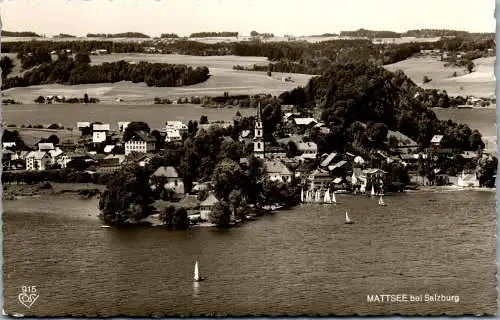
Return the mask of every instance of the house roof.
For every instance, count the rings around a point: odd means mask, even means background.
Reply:
[[[321,169],[315,169],[311,174],[309,177],[310,180],[317,178],[329,178],[330,176],[329,172],[325,170]]]
[[[333,159],[337,156],[337,153],[335,152],[330,153],[323,161],[322,161],[320,165],[323,167],[324,167],[328,166]]]
[[[184,129],[188,129],[187,125],[185,124],[181,121],[173,120],[175,121],[166,121],[166,126],[167,128]]]
[[[156,142],[156,139],[147,133],[141,130],[142,131],[136,131],[130,140],[136,141],[141,140],[139,141],[150,142]]]
[[[370,174],[381,173],[385,174],[388,173],[383,170],[374,168],[370,168],[372,169],[367,169],[363,170],[363,173]]]
[[[119,163],[121,163],[125,160],[126,156],[122,154],[117,154],[119,155],[109,155],[104,158],[105,159],[112,159],[114,158],[119,159]]]
[[[344,160],[343,160],[341,161],[340,161],[334,165],[329,166],[328,168],[329,170],[333,170],[337,168],[339,168],[346,164],[348,162]]]
[[[48,155],[47,152],[41,151],[32,151],[25,157],[28,158],[35,158],[37,160],[41,160],[44,156]]]
[[[317,144],[313,142],[301,142],[303,143],[299,143],[297,147],[299,151],[303,151],[301,152],[308,151],[317,151]]]
[[[312,123],[317,123],[317,121],[313,118],[294,118],[294,120],[295,124],[300,125],[308,125]]]
[[[54,148],[54,147],[53,143],[39,143],[38,146],[39,150],[53,150]]]
[[[264,167],[267,173],[276,173],[284,175],[289,175],[293,174],[291,172],[285,164],[280,161],[274,160],[268,160],[264,161]]]
[[[99,162],[99,166],[102,167],[113,167],[120,166],[121,161],[120,160],[119,158],[107,158],[103,159],[100,159]]]
[[[177,171],[174,167],[170,166],[164,167],[165,166],[160,166],[152,175],[152,176],[159,177],[174,178],[178,178],[179,176],[178,172]]]
[[[210,193],[208,197],[203,201],[200,204],[200,206],[212,206],[219,202],[219,201],[215,196],[213,193]]]
[[[166,137],[169,138],[177,137],[181,137],[180,132],[178,129],[167,129],[166,133]]]
[[[285,121],[292,117],[298,116],[301,114],[297,113],[295,113],[287,112],[289,113],[285,113],[283,117],[283,118]]]
[[[58,148],[58,149],[53,150],[49,150],[48,152],[52,158],[54,158],[64,153],[63,152],[62,150]]]
[[[443,138],[443,135],[434,135],[431,140],[431,143],[440,143]]]
[[[77,128],[81,128],[90,127],[90,122],[77,122]]]
[[[114,149],[115,145],[106,145],[104,149],[105,154],[106,153],[109,153]]]
[[[108,124],[93,124],[92,130],[95,131],[109,131],[110,129],[110,125]]]

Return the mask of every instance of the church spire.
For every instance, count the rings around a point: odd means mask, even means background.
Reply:
[[[261,122],[262,120],[262,114],[261,105],[259,101],[257,111],[257,116],[256,121]]]

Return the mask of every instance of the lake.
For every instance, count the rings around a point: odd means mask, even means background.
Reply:
[[[36,124],[49,125],[53,123],[75,127],[77,121],[99,121],[116,126],[116,121],[145,121],[153,128],[160,128],[164,126],[166,120],[199,120],[202,115],[207,115],[210,121],[218,120],[231,121],[238,110],[243,116],[254,115],[256,109],[224,108],[217,109],[209,108],[203,108],[198,105],[187,104],[183,105],[163,105],[91,104],[87,105],[79,104],[72,105],[54,104],[28,104],[26,105],[11,105],[3,106],[3,119],[6,124]],[[446,120],[450,119],[457,122],[468,124],[472,129],[478,129],[484,136],[496,136],[496,109],[433,109],[439,119]]]
[[[385,197],[386,207],[377,207],[377,199],[359,196],[337,195],[338,205],[302,205],[290,210],[284,210],[232,229],[194,228],[188,231],[168,231],[161,228],[105,229],[97,219],[97,199],[81,200],[58,198],[29,198],[4,202],[4,308],[6,312],[42,316],[90,316],[133,315],[140,316],[163,315],[368,315],[392,313],[411,314],[493,314],[496,310],[495,216],[495,193],[482,191],[461,191],[457,192],[418,192]],[[459,302],[385,303],[368,303],[367,294],[423,294],[459,295]],[[28,311],[16,299],[23,285],[36,285],[39,298]],[[199,261],[200,273],[208,279],[200,283],[192,283],[194,261]],[[343,223],[346,209],[356,223],[348,226]]]

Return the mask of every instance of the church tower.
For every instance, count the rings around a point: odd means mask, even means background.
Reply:
[[[263,136],[263,128],[262,115],[260,103],[259,103],[257,111],[257,114],[255,122],[254,141],[254,156],[259,159],[264,159],[265,148],[265,144]]]

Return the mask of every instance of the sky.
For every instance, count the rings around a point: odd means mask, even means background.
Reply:
[[[3,29],[11,31],[32,31],[49,36],[64,33],[83,36],[89,33],[114,33],[131,31],[144,33],[153,36],[158,36],[162,33],[176,33],[180,36],[187,36],[193,32],[206,31],[238,31],[240,35],[249,35],[252,30],[280,35],[290,34],[296,36],[328,33],[337,33],[343,30],[356,30],[360,28],[375,30],[387,30],[401,32],[413,29],[450,29],[474,32],[495,32],[496,23],[494,18],[495,0],[4,0],[0,5],[0,11]]]

